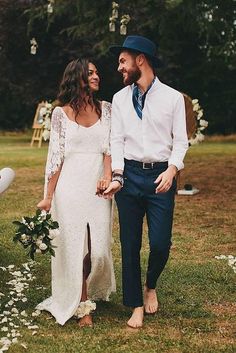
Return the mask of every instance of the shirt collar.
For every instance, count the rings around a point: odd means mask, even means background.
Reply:
[[[137,84],[135,82],[133,85],[132,89],[133,91],[136,86],[138,90],[138,95],[141,96],[146,95],[150,89],[151,89],[155,82],[159,81],[158,80],[156,76],[155,75],[151,83],[148,87],[146,91],[143,93],[142,92],[139,88]]]

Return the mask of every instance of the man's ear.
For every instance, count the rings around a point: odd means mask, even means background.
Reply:
[[[136,64],[139,66],[143,65],[143,64],[146,59],[144,54],[140,53],[136,58]]]

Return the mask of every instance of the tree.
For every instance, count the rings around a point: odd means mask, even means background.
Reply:
[[[102,83],[101,97],[111,100],[113,93],[122,87],[121,78],[115,73],[117,62],[108,52],[108,47],[115,43],[121,44],[125,38],[117,32],[113,33],[108,31],[109,16],[111,15],[111,1],[105,0],[96,1],[88,0],[56,0],[53,14],[47,14],[47,0],[23,1],[12,0],[9,5],[9,1],[0,1],[1,16],[0,21],[0,41],[2,48],[0,72],[0,91],[4,100],[0,105],[0,128],[21,128],[31,124],[36,103],[43,99],[54,99],[61,75],[68,61],[78,56],[88,56],[96,62],[102,74]],[[131,20],[128,26],[128,34],[138,34],[146,36],[160,45],[158,51],[163,60],[163,67],[158,70],[158,74],[163,81],[177,89],[199,99],[205,111],[205,117],[210,122],[208,132],[230,133],[236,131],[236,122],[234,118],[236,111],[234,100],[236,90],[234,82],[236,77],[235,53],[236,9],[236,0],[207,0],[203,1],[187,0],[120,0],[119,14],[130,14]],[[29,54],[29,41],[33,36],[38,40],[39,48],[35,56]],[[6,124],[5,116],[9,117]]]

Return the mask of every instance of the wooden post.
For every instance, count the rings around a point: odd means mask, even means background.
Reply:
[[[38,148],[40,148],[42,143],[43,128],[33,128],[33,133],[30,146],[33,147],[34,142],[37,142],[38,140]]]
[[[43,120],[44,118],[43,113],[44,115],[43,109],[45,109],[45,103],[47,102],[42,101],[42,102],[38,104],[35,115],[32,128],[33,129],[33,133],[30,146],[33,147],[34,142],[38,142],[38,148],[40,148],[42,144],[42,139],[44,127],[43,129]]]

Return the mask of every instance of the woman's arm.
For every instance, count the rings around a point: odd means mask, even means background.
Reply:
[[[103,176],[97,183],[97,188],[96,193],[98,196],[102,196],[103,191],[106,190],[110,183],[112,177],[111,162],[111,156],[106,154],[104,154],[103,165],[104,163],[104,168]]]
[[[56,172],[55,172],[48,182],[47,187],[46,195],[45,195],[44,199],[40,201],[36,206],[42,210],[49,211],[51,208],[51,204],[53,196],[56,186],[61,170],[61,166],[60,169]]]
[[[37,207],[46,211],[50,211],[53,196],[57,183],[61,170],[64,161],[65,149],[65,132],[66,126],[62,109],[58,107],[53,110],[52,116],[50,137],[47,160],[45,174],[44,199],[38,203]]]

